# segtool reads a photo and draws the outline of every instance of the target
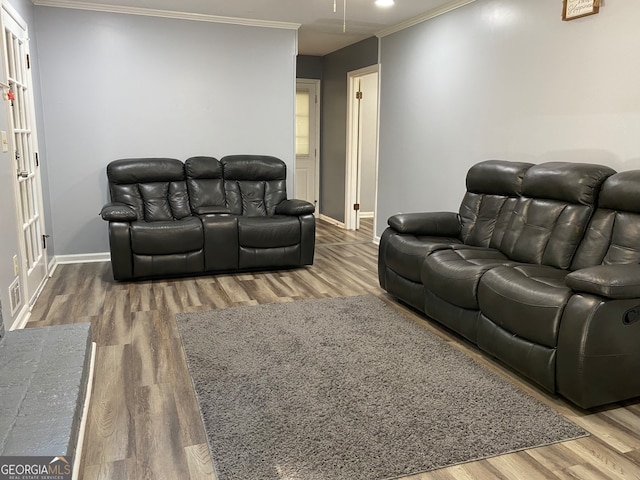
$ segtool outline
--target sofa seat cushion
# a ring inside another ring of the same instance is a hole
[[[187,217],[181,220],[150,222],[139,221],[131,223],[131,246],[133,254],[144,255],[165,255],[190,252],[203,249],[204,242],[203,237],[203,228],[200,219],[196,217]]]
[[[478,293],[479,305],[483,315],[502,328],[515,335],[537,344],[555,348],[562,314],[572,292],[565,284],[565,277],[570,272],[552,267],[535,265],[519,265],[521,266],[495,268],[485,274],[481,280]]]
[[[421,283],[421,268],[425,257],[436,250],[450,248],[451,245],[457,244],[461,244],[461,240],[451,237],[427,236],[404,234],[393,234],[388,237],[388,244],[385,253],[385,257],[386,266],[400,276],[413,282]]]
[[[426,289],[440,298],[461,308],[478,310],[477,294],[478,284],[483,275],[489,270],[502,265],[516,264],[499,252],[493,249],[466,247],[460,247],[437,251],[426,257],[421,270],[421,279]]]
[[[261,248],[276,248],[296,245],[300,243],[301,235],[300,222],[298,217],[281,216],[275,215],[274,216],[238,217],[238,239],[240,247]]]

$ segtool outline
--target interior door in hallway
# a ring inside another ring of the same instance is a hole
[[[296,93],[296,157],[295,178],[294,182],[295,188],[294,198],[305,200],[316,206],[316,215],[318,215],[319,169],[318,141],[319,135],[319,111],[318,107],[319,87],[319,80],[306,80],[298,79]]]
[[[44,243],[46,239],[44,226],[42,192],[35,126],[35,119],[27,24],[9,5],[2,3],[3,53],[4,81],[8,85],[7,102],[11,139],[9,143],[15,163],[15,179],[16,201],[19,223],[18,227],[20,240],[22,261],[18,270],[23,280],[22,285],[24,296],[32,305],[47,279],[47,256]]]
[[[377,190],[378,121],[378,87],[379,77],[378,66],[376,65],[348,73],[348,99],[347,150],[345,200],[345,228],[349,230],[356,230],[360,228],[360,218],[367,218],[374,218]]]

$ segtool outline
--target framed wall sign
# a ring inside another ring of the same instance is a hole
[[[598,13],[600,5],[600,0],[563,0],[563,12],[562,19],[566,21]]]

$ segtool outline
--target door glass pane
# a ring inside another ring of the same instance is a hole
[[[309,102],[310,100],[308,91],[298,91],[296,94],[296,155],[309,156],[309,142],[310,134],[309,129],[310,125],[309,118]]]

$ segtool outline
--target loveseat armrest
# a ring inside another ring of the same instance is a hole
[[[406,234],[457,237],[461,234],[461,225],[458,213],[448,212],[424,212],[422,213],[414,213],[398,214],[391,216],[388,220],[388,225],[394,230],[399,233]]]
[[[295,199],[288,199],[282,201],[276,206],[275,213],[279,215],[285,215],[300,216],[309,214],[313,214],[315,210],[315,206],[309,202],[303,200]]]
[[[589,293],[612,299],[623,299],[640,298],[640,264],[625,264],[623,265],[601,265],[577,270],[567,275],[565,281],[568,287],[577,292]]]
[[[100,215],[103,220],[111,222],[130,222],[138,220],[135,210],[126,204],[117,202],[112,202],[103,206]]]

